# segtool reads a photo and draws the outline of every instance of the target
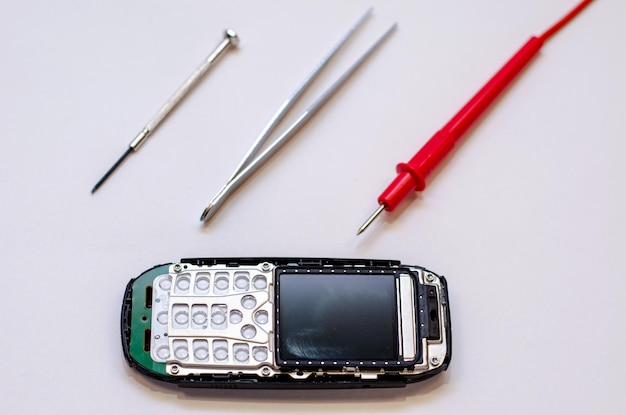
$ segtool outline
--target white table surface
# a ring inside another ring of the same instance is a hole
[[[376,222],[359,238],[354,231],[376,207],[376,198],[394,176],[396,163],[408,160],[532,34],[540,34],[576,4],[576,0],[307,1],[30,1],[0,1],[0,255],[3,265],[0,329],[2,362],[0,413],[178,414],[457,413],[613,413],[626,413],[626,305],[626,162],[626,52],[626,1],[599,0],[545,45],[542,52],[468,134],[430,181],[428,188]],[[120,348],[119,313],[125,283],[153,265],[194,256],[310,256],[391,258],[429,268],[449,278],[454,350],[450,370],[436,378],[404,389],[344,391],[187,391],[149,381],[127,367]],[[275,110],[368,6],[375,8],[372,18],[304,98],[301,111],[386,28],[397,20],[398,31],[295,139],[236,193],[205,228],[198,216]],[[228,26],[240,33],[240,48],[226,55],[152,137],[92,196],[90,189],[159,107],[219,41]]]

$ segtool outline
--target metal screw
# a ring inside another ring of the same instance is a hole
[[[171,371],[172,374],[177,374],[179,371],[179,367],[177,366],[172,366]]]
[[[434,275],[430,274],[427,274],[426,277],[426,281],[429,282],[434,282],[435,280],[435,279]]]
[[[175,264],[173,269],[174,269],[175,272],[180,272],[182,270],[182,266],[179,264]]]
[[[261,267],[262,267],[263,272],[264,271],[269,271],[270,269],[270,264],[268,262],[264,262]]]
[[[265,376],[269,376],[271,372],[269,367],[263,367],[261,371],[261,373]]]
[[[436,357],[432,357],[430,361],[431,361],[431,364],[436,366],[439,365],[440,362],[438,358]]]

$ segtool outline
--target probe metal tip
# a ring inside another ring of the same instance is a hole
[[[376,210],[363,224],[358,230],[357,232],[357,236],[359,235],[368,228],[371,223],[385,210],[386,206],[385,204],[380,204],[378,208]]]
[[[100,187],[117,168],[128,156],[133,150],[133,148],[129,147],[126,151],[113,165],[96,184],[91,191],[92,194]]]

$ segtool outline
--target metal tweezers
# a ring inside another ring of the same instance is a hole
[[[341,47],[346,43],[363,24],[372,13],[371,7],[356,23],[339,42],[317,66],[312,72],[280,107],[263,129],[228,180],[203,211],[200,220],[205,221],[212,217],[230,195],[240,186],[270,158],[310,120],[318,111],[391,34],[396,29],[397,24],[393,25],[346,71],[277,138],[263,151],[259,154],[260,149],[289,111]]]

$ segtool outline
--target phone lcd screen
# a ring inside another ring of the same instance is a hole
[[[396,278],[392,275],[332,274],[311,274],[281,273],[278,278],[278,295],[277,302],[278,324],[278,360],[284,363],[299,361],[332,364],[338,361],[379,361],[396,361],[399,357],[396,288]]]

